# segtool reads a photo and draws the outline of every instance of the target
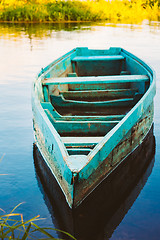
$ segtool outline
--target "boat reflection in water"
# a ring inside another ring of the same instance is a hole
[[[116,228],[122,220],[127,212],[135,201],[150,175],[154,164],[155,144],[155,139],[153,133],[153,125],[150,131],[141,145],[131,154],[97,187],[82,203],[78,208],[71,210],[67,204],[65,198],[52,174],[46,165],[35,144],[33,151],[35,167],[38,183],[44,197],[47,206],[52,216],[56,228],[66,231],[74,236],[79,240],[84,240],[91,239],[100,240],[109,239]],[[50,178],[50,186],[47,188],[46,179]],[[52,196],[49,192],[52,187]],[[59,236],[65,239],[67,239],[66,236]]]

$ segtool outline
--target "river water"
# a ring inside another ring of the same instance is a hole
[[[160,22],[150,22],[146,21],[139,25],[129,24],[102,23],[90,24],[33,24],[0,24],[0,160],[0,208],[9,213],[18,203],[23,203],[15,212],[20,212],[24,215],[24,219],[27,220],[37,215],[41,216],[42,220],[38,222],[39,226],[61,228],[54,214],[54,205],[52,212],[48,206],[46,196],[42,190],[35,170],[33,156],[33,144],[34,140],[32,126],[31,93],[32,81],[41,68],[44,67],[55,59],[77,46],[83,46],[91,48],[105,49],[111,46],[116,47],[122,47],[144,60],[153,67],[156,72],[157,78],[157,93],[155,99],[154,133],[156,141],[156,150],[154,158],[154,165],[144,186],[142,186],[139,194],[119,222],[115,226],[109,239],[148,239],[156,240],[160,239],[160,132],[160,93]],[[106,227],[102,230],[103,239],[108,239]],[[53,237],[58,237],[59,233],[55,231]]]

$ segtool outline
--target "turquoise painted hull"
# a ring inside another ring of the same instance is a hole
[[[65,197],[68,204],[71,208],[76,208],[114,169],[118,167],[127,156],[139,146],[151,128],[153,121],[153,115],[154,111],[153,102],[156,90],[155,81],[155,73],[150,67],[141,60],[123,49],[119,48],[111,48],[107,50],[90,50],[87,48],[76,48],[52,63],[42,70],[34,81],[32,95],[33,121],[35,136],[35,141],[43,157],[45,162],[55,177]]]
[[[70,209],[61,190],[49,168],[46,166],[45,162],[35,144],[33,150],[35,168],[38,184],[45,200],[45,202],[50,212],[51,216],[55,216],[58,225],[58,229],[62,229],[71,234],[77,239],[99,239],[104,240],[104,234],[99,238],[101,234],[98,234],[105,231],[105,237],[109,240],[114,230],[119,224],[128,210],[129,210],[147,181],[147,179],[151,173],[154,165],[155,141],[153,134],[153,127],[147,135],[144,140],[135,151],[133,151],[105,180],[75,209]],[[62,239],[66,239],[66,236],[58,236]],[[51,181],[54,187],[50,188]],[[105,227],[104,231],[101,230],[106,226]]]

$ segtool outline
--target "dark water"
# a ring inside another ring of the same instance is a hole
[[[133,53],[144,60],[155,69],[157,76],[157,94],[155,99],[154,133],[156,140],[156,151],[154,159],[154,163],[148,177],[147,183],[141,185],[141,190],[136,198],[120,221],[114,223],[115,229],[112,230],[111,239],[119,239],[123,240],[130,239],[160,239],[160,133],[160,102],[159,98],[160,92],[160,22],[145,22],[140,25],[101,23],[96,25],[92,24],[53,24],[30,24],[26,25],[22,24],[1,24],[0,27],[0,158],[2,158],[0,162],[0,207],[8,213],[18,204],[23,202],[16,212],[22,212],[26,220],[40,214],[43,219],[37,223],[41,226],[48,227],[59,227],[59,225],[53,211],[49,210],[46,202],[46,198],[40,188],[34,165],[33,154],[33,144],[34,140],[32,126],[31,95],[31,87],[33,79],[39,70],[61,55],[78,46],[86,46],[90,48],[99,48],[103,49],[112,46],[120,46]],[[103,239],[107,239],[107,228],[102,230]],[[53,236],[58,237],[58,233],[56,231]]]

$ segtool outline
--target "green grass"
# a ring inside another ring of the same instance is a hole
[[[2,215],[0,215],[0,239],[3,240],[9,239],[20,240],[33,239],[37,239],[36,237],[36,233],[39,232],[40,232],[42,237],[40,238],[38,236],[38,239],[57,239],[58,238],[54,238],[52,234],[53,230],[54,232],[57,231],[63,233],[63,235],[67,236],[67,240],[68,238],[76,240],[72,235],[68,233],[57,229],[51,228],[45,228],[39,227],[36,223],[35,225],[35,221],[41,220],[39,217],[39,215],[33,218],[26,221],[24,221],[23,216],[21,213],[15,213],[15,211],[21,204],[21,203],[15,207],[9,214],[5,214],[4,211],[1,209],[0,209],[4,214]]]
[[[114,0],[110,1],[100,0],[95,1],[87,0],[83,1],[75,0],[70,0],[66,1],[62,0],[0,0],[0,21],[23,22],[53,22],[76,21],[85,21],[116,20],[118,21],[123,20],[135,22],[139,22],[145,19],[152,20],[159,20],[160,16],[160,0]]]
[[[53,3],[51,2],[45,3],[45,0],[43,4],[34,3],[34,2],[22,5],[3,5],[2,4],[3,8],[0,14],[0,20],[7,21],[20,21],[39,22],[70,21],[91,21],[100,20],[100,16],[98,13],[94,13],[90,8],[83,3],[78,1],[57,1]]]

